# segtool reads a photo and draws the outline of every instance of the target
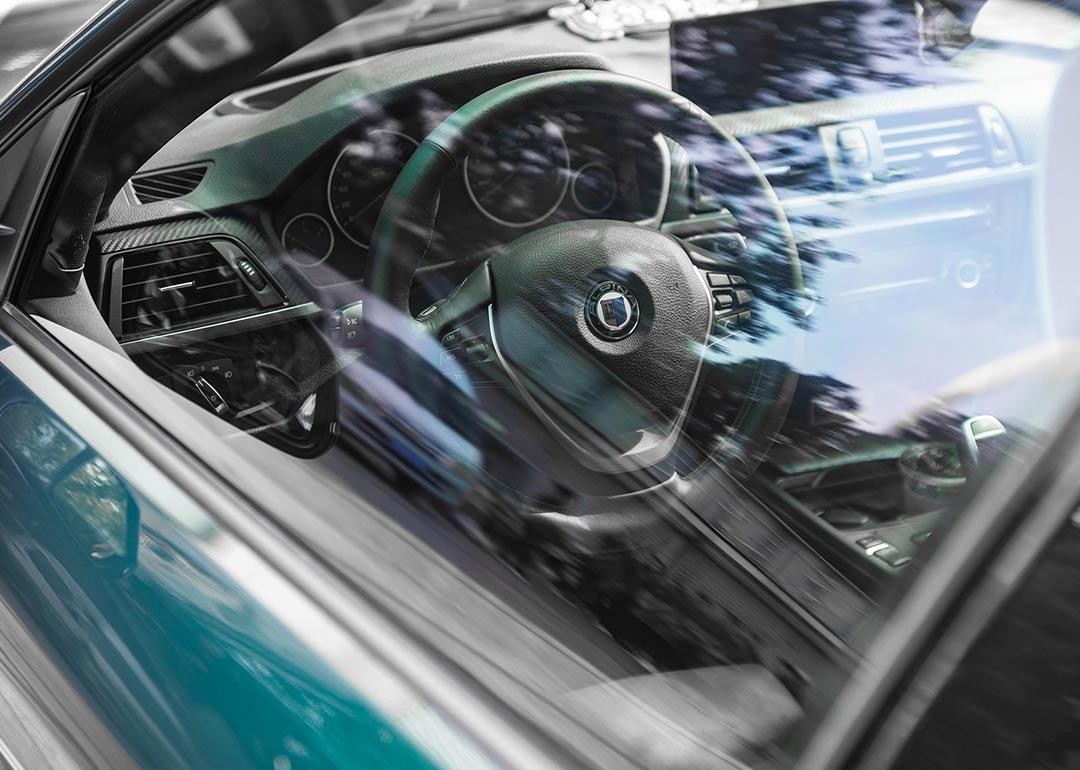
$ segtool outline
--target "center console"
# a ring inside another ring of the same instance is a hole
[[[965,420],[956,427],[956,440],[926,441],[900,439],[866,438],[833,457],[774,457],[770,471],[759,480],[765,494],[771,498],[776,510],[817,550],[829,553],[831,562],[853,582],[868,591],[926,558],[932,543],[942,534],[950,515],[963,502],[979,475],[998,459],[1008,438],[1006,429],[995,417],[984,415]]]
[[[943,444],[896,444],[825,461],[783,468],[772,480],[773,493],[781,504],[778,508],[788,511],[816,536],[838,541],[839,549],[849,560],[856,559],[857,573],[874,572],[894,573],[904,569],[916,559],[922,546],[933,536],[951,496],[963,488],[964,478],[953,471],[960,466],[954,450]]]

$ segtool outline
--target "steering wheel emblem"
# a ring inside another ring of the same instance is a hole
[[[616,340],[624,338],[633,332],[639,321],[639,307],[637,299],[629,289],[613,281],[606,281],[595,286],[589,295],[585,309],[586,322],[593,333],[605,340]]]

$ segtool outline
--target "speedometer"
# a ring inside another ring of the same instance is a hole
[[[372,233],[386,195],[418,143],[408,135],[392,129],[374,129],[342,149],[331,171],[328,186],[328,204],[335,224],[352,242],[364,248],[369,248]]]
[[[478,210],[491,220],[506,227],[521,228],[537,225],[552,215],[564,200],[570,180],[570,162],[568,150],[559,127],[549,120],[541,118],[510,125],[502,125],[481,139],[466,159],[464,165],[465,184],[469,197]]]

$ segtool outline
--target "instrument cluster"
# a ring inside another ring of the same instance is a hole
[[[451,263],[481,255],[536,228],[566,220],[600,218],[638,221],[658,218],[665,200],[669,159],[663,141],[626,121],[599,114],[551,116],[526,115],[472,138],[469,154],[444,182],[436,225],[436,236],[429,252],[428,265]],[[279,209],[275,224],[287,259],[307,278],[320,285],[363,280],[373,230],[390,189],[420,142],[437,121],[429,115],[416,126],[388,114],[384,119],[359,125],[322,152]]]

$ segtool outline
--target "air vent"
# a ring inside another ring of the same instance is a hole
[[[995,154],[983,115],[977,106],[968,107],[878,118],[877,123],[884,159],[885,173],[889,181],[924,179],[959,172],[995,166]]]
[[[113,289],[111,293],[110,321],[114,332],[123,341],[243,315],[263,305],[256,293],[241,278],[232,265],[211,242],[198,242],[123,255],[114,262],[112,270]]]
[[[740,137],[740,141],[758,164],[774,189],[781,198],[833,191],[832,175],[825,154],[823,144],[816,128],[809,128]]]
[[[180,198],[194,191],[206,176],[209,166],[204,164],[140,174],[132,178],[131,185],[135,196],[140,205]]]

